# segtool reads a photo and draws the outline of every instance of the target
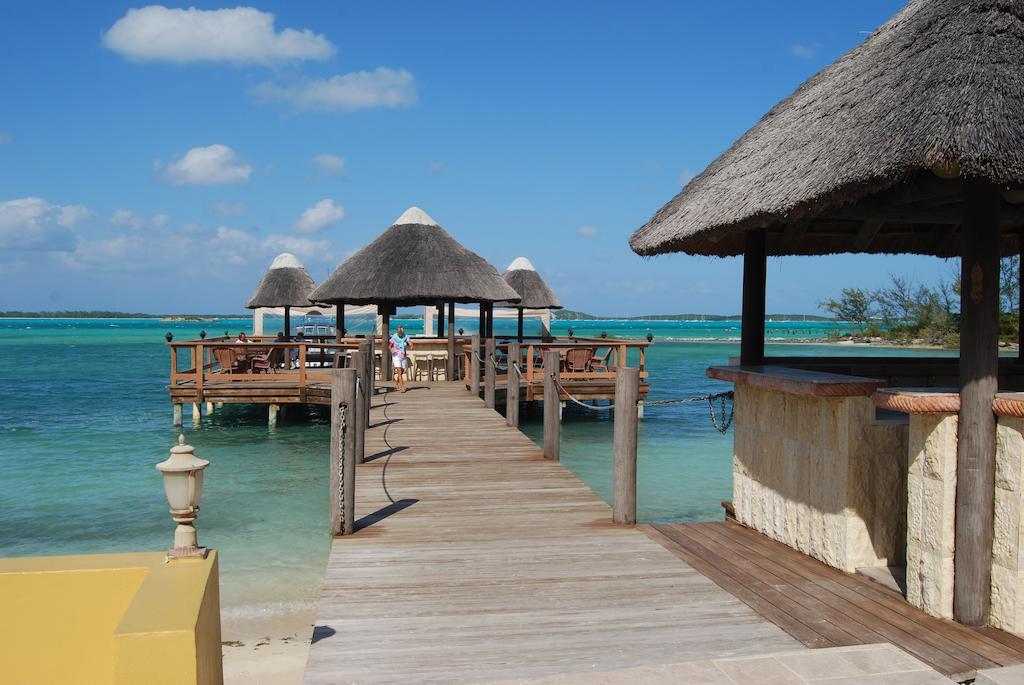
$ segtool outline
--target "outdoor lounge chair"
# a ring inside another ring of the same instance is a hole
[[[565,357],[565,367],[567,372],[586,372],[591,370],[591,362],[594,356],[594,348],[574,348],[567,351]]]
[[[284,348],[280,347],[274,347],[260,354],[250,357],[250,367],[253,372],[261,372],[268,373],[272,371],[276,373],[276,369],[281,365],[283,360]]]
[[[612,352],[612,348],[608,347],[603,354],[599,355],[595,354],[591,361],[591,370],[597,372],[610,372],[609,362]]]
[[[213,349],[213,354],[216,361],[221,367],[222,372],[230,374],[232,373],[244,371],[244,357],[240,357],[233,349],[225,347],[218,347]]]

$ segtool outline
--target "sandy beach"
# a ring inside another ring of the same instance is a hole
[[[231,618],[222,620],[223,671],[225,683],[229,685],[296,685],[302,683],[309,650],[316,608],[312,607],[306,610],[282,615],[271,619],[265,618],[240,620]]]

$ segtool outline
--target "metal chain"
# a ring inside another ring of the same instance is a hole
[[[721,422],[716,415],[714,405],[714,396],[708,396],[709,411],[714,428],[721,434],[725,434],[728,430],[732,423],[734,418],[735,403],[730,403],[730,410],[728,420],[725,419],[725,407],[726,399],[733,399],[733,392],[729,392],[719,394],[720,402],[720,408]]]

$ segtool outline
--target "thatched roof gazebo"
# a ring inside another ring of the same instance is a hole
[[[307,307],[311,304],[309,298],[316,286],[313,280],[297,257],[290,253],[284,252],[275,257],[268,270],[261,280],[256,290],[246,304],[246,308],[253,309],[265,307],[284,307],[284,317],[285,339],[291,339],[290,319],[290,307]]]
[[[312,301],[340,304],[377,304],[385,321],[385,337],[389,334],[389,316],[397,306],[427,304],[448,303],[449,372],[448,379],[452,379],[454,356],[454,327],[455,303],[478,303],[483,308],[491,308],[496,301],[519,301],[519,296],[486,260],[464,247],[421,209],[412,206],[377,238],[340,265],[310,296]],[[385,367],[391,359],[385,354]]]
[[[863,43],[814,76],[776,106],[630,237],[632,250],[644,256],[676,252],[717,256],[744,255],[742,364],[764,364],[764,298],[766,255],[820,255],[834,253],[909,253],[962,258],[960,397],[957,483],[955,616],[964,623],[979,624],[986,614],[992,539],[995,420],[991,406],[997,389],[1000,256],[1021,250],[1024,221],[1024,8],[1020,3],[985,0],[914,0]]]
[[[524,309],[561,309],[562,305],[532,264],[526,257],[517,257],[508,267],[502,278],[519,294],[521,299],[518,303],[508,304],[517,310],[517,338],[521,343],[523,339],[523,321]]]

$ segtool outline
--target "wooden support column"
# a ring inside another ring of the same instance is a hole
[[[355,371],[358,382],[356,397],[355,418],[355,464],[362,464],[365,460],[365,432],[368,424],[366,406],[371,399],[365,394],[368,387],[365,382],[367,359],[365,353],[364,343],[360,343],[360,348],[352,354],[352,367]]]
[[[524,324],[524,310],[520,306],[517,310],[517,339],[520,343],[523,342]]]
[[[561,407],[559,392],[556,382],[559,372],[560,356],[557,350],[548,350],[544,352],[543,406],[543,450],[545,458],[560,461],[560,429]]]
[[[276,427],[278,424],[280,409],[280,405],[276,404],[269,404],[268,407],[268,427]]]
[[[638,420],[636,407],[639,399],[639,391],[640,377],[638,368],[619,367],[616,372],[613,441],[613,523],[632,525],[637,521],[637,434]]]
[[[392,380],[392,359],[390,349],[390,306],[386,304],[378,305],[378,310],[382,319],[382,341],[383,345],[381,363],[381,376],[382,382]]]
[[[172,427],[181,427],[183,424],[183,405],[179,403],[173,403],[172,406],[173,413],[172,418]]]
[[[996,421],[992,408],[998,381],[999,251],[999,213],[1000,195],[997,187],[986,181],[969,179],[965,181],[961,246],[960,401],[957,448],[957,488],[955,512],[954,596],[954,619],[968,625],[985,625],[989,613],[993,526]]]
[[[518,428],[519,424],[520,378],[514,366],[519,363],[520,357],[520,345],[513,343],[509,345],[509,350],[507,359],[508,363],[506,398],[506,424],[511,427]]]
[[[291,340],[290,312],[290,306],[285,305],[284,308],[284,331],[285,340]]]
[[[492,336],[486,340],[485,355],[485,367],[484,398],[485,406],[489,408],[495,408],[496,365],[495,361],[496,347],[495,340]]]
[[[345,320],[345,307],[344,303],[338,303],[336,306],[336,329],[335,338],[336,342],[340,342],[345,336],[345,329],[346,325]]]
[[[448,318],[447,341],[446,381],[451,381],[456,380],[456,376],[455,372],[458,366],[455,356],[456,352],[455,343],[455,302],[451,301],[448,305]]]
[[[355,443],[354,416],[356,404],[356,371],[352,369],[341,369],[332,371],[331,394],[331,434],[330,457],[330,531],[332,535],[347,535],[354,532],[355,514]]]
[[[437,336],[441,338],[445,337],[445,306],[444,302],[439,302],[437,305]]]
[[[493,317],[494,307],[493,303],[488,303],[486,307],[486,338],[493,338]]]
[[[480,360],[481,356],[480,335],[476,334],[471,337],[471,351],[469,367],[469,372],[470,390],[474,397],[479,397],[480,393]]]
[[[743,283],[741,337],[741,350],[740,357],[742,365],[761,365],[764,360],[765,311],[766,269],[766,233],[763,229],[747,230],[745,236],[745,247],[743,259]]]

